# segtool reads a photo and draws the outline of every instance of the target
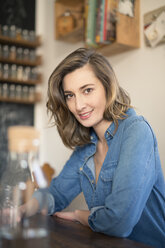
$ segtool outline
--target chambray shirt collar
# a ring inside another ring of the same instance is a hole
[[[114,134],[115,126],[114,122],[112,122],[105,132],[105,134],[104,135],[106,140],[113,138]],[[91,143],[95,143],[96,144],[98,140],[98,138],[93,128],[91,130]]]
[[[116,127],[114,122],[112,122],[105,132],[105,134],[104,135],[106,140],[112,139],[114,137],[115,133],[115,129]],[[93,128],[91,130],[91,143],[92,143],[96,144],[98,140],[98,138]],[[136,115],[136,113],[134,109],[133,108],[129,108],[126,112],[127,115],[130,116]],[[123,121],[121,120],[118,121],[119,125],[121,125],[119,124]]]

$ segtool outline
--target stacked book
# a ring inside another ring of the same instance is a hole
[[[85,41],[87,45],[87,46],[91,46],[96,47],[101,45],[102,44],[107,44],[111,43],[115,41],[116,33],[116,15],[117,1],[115,0],[86,0],[85,3],[85,18],[86,22],[85,31]]]

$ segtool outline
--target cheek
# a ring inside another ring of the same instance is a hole
[[[106,101],[103,97],[99,99],[98,97],[97,103],[97,107],[98,111],[102,113],[103,114],[105,110],[106,106]]]
[[[67,106],[70,112],[74,113],[74,109],[73,104],[71,101],[67,103]]]

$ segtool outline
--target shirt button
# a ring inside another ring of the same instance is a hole
[[[82,171],[84,169],[82,167],[78,170]]]
[[[93,140],[93,136],[89,137],[92,139],[90,140]]]

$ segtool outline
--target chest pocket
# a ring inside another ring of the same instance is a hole
[[[104,194],[104,198],[105,197],[111,193],[112,189],[113,179],[117,164],[117,162],[112,162],[112,163],[108,165],[109,166],[102,169],[104,170],[101,170],[100,175],[101,182],[100,182],[101,184],[102,194]]]

